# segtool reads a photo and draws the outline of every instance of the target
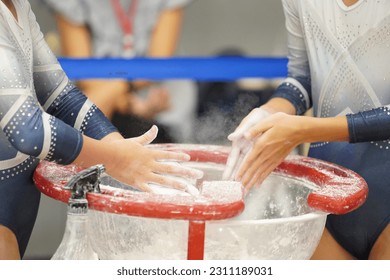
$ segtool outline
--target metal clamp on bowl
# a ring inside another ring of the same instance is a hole
[[[63,188],[71,191],[71,196],[68,202],[68,210],[74,213],[83,213],[87,212],[88,208],[88,202],[86,198],[86,193],[91,192],[97,193],[101,193],[100,188],[100,175],[105,171],[105,167],[102,165],[96,165],[89,168],[83,170],[73,176],[69,181]]]

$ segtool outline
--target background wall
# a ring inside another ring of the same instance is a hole
[[[180,54],[191,55],[208,55],[213,54],[222,48],[229,47],[237,47],[243,50],[247,55],[274,55],[278,56],[286,54],[286,39],[284,23],[284,17],[280,0],[196,0],[187,7],[184,23],[183,30],[179,49]]]
[[[224,48],[229,47],[239,48],[249,56],[286,56],[286,34],[284,28],[284,17],[280,0],[195,0],[186,8],[183,28],[178,50],[178,55],[193,56],[203,56],[212,55]],[[49,259],[61,242],[66,220],[66,205],[49,198],[42,196],[41,207],[30,243],[24,259]],[[49,34],[47,38],[55,45],[55,36],[56,29],[54,20],[45,6],[37,0],[29,0],[43,32]]]

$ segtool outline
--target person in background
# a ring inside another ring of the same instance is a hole
[[[72,57],[116,57],[131,58],[136,56],[161,57],[169,57],[175,54],[181,28],[184,8],[191,0],[73,0],[66,1],[43,0],[55,14],[62,47],[62,55]],[[124,137],[133,137],[142,133],[153,123],[159,123],[160,133],[155,142],[176,142],[181,139],[175,135],[175,128],[170,127],[168,123],[163,123],[156,120],[158,115],[176,110],[171,97],[174,93],[169,91],[164,84],[144,80],[130,81],[119,80],[87,80],[79,81],[79,86],[92,101],[96,104],[118,129]],[[174,96],[181,99],[181,106],[186,102],[191,102],[194,98],[190,96],[186,96],[187,92],[179,92]],[[177,118],[182,119],[191,117],[179,112]],[[191,95],[191,88],[185,86],[178,89],[188,90]],[[170,117],[166,116],[163,120]]]
[[[32,179],[33,173],[40,160],[52,161],[63,165],[72,163],[85,168],[99,163],[104,165],[108,174],[115,178],[140,190],[149,191],[149,184],[155,184],[166,187],[186,190],[186,185],[179,179],[202,177],[202,171],[168,163],[172,161],[189,161],[189,155],[152,149],[145,146],[154,140],[159,129],[154,126],[144,134],[136,138],[124,139],[98,108],[69,80],[45,41],[28,0],[1,0],[0,5],[0,116],[0,259],[19,259],[23,257],[27,245],[36,219],[40,198],[40,193],[35,186]],[[172,175],[180,178],[175,179]]]
[[[248,189],[261,183],[295,146],[304,143],[311,143],[309,156],[338,164],[356,172],[368,182],[369,194],[365,203],[359,208],[345,215],[331,215],[327,216],[326,229],[312,259],[390,259],[390,189],[388,183],[390,179],[390,93],[390,56],[389,52],[390,40],[390,2],[385,0],[372,1],[356,0],[325,1],[321,0],[283,0],[288,36],[288,77],[278,88],[270,100],[264,105],[251,111],[228,138],[232,141],[232,149],[223,178],[240,180]],[[313,105],[313,117],[302,115]]]

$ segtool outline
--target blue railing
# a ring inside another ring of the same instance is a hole
[[[268,79],[284,77],[287,75],[287,58],[283,57],[174,57],[172,58],[135,58],[131,59],[113,58],[90,58],[86,59],[64,58],[59,59],[60,63],[67,74],[72,80],[87,79],[112,79],[116,78],[129,79],[146,79],[153,80],[176,79],[213,80],[234,80],[242,78],[264,78]]]

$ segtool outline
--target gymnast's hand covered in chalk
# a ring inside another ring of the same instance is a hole
[[[239,169],[244,159],[250,150],[252,146],[252,142],[245,138],[245,134],[253,127],[264,119],[268,117],[271,113],[261,108],[255,108],[245,117],[235,131],[228,136],[228,138],[232,143],[232,148],[227,161],[225,169],[223,175],[223,180],[234,180]]]
[[[187,191],[187,186],[184,182],[183,178],[194,179],[199,179],[203,176],[203,172],[199,170],[178,165],[167,164],[170,162],[184,162],[190,159],[189,154],[154,149],[148,148],[146,145],[150,144],[156,137],[158,132],[157,126],[153,126],[150,130],[138,137],[125,139],[118,133],[113,133],[108,135],[100,141],[85,137],[84,142],[94,142],[93,145],[100,152],[95,154],[93,161],[99,161],[105,165],[106,171],[109,175],[140,190],[151,192],[151,188],[147,184],[156,184],[163,187],[172,188],[184,191]],[[91,158],[86,156],[90,151],[83,149],[74,163],[84,165],[93,165],[87,161]],[[88,144],[83,147],[90,147]]]
[[[347,122],[345,116],[329,118],[319,118],[295,115],[295,109],[292,104],[281,98],[275,97],[259,108],[255,109],[244,119],[232,136],[239,130],[242,135],[239,143],[249,143],[250,148],[246,147],[245,153],[240,161],[235,165],[234,180],[241,181],[247,190],[255,186],[261,184],[264,180],[284,159],[297,145],[308,142],[325,141],[348,141],[348,135]],[[235,153],[232,160],[232,154],[235,148],[233,139],[233,144],[232,152],[228,160],[227,169],[234,165],[230,162],[237,158]],[[267,115],[261,111],[268,112],[275,112]],[[252,123],[251,127],[246,123]],[[232,139],[231,134],[228,139]],[[244,126],[246,130],[242,131]]]
[[[301,119],[306,117],[294,116],[279,112],[271,115],[249,129],[244,135],[246,141],[252,143],[252,147],[247,153],[236,174],[235,179],[239,181],[248,189],[261,183],[284,159],[297,145],[301,143],[301,137],[300,133]]]

